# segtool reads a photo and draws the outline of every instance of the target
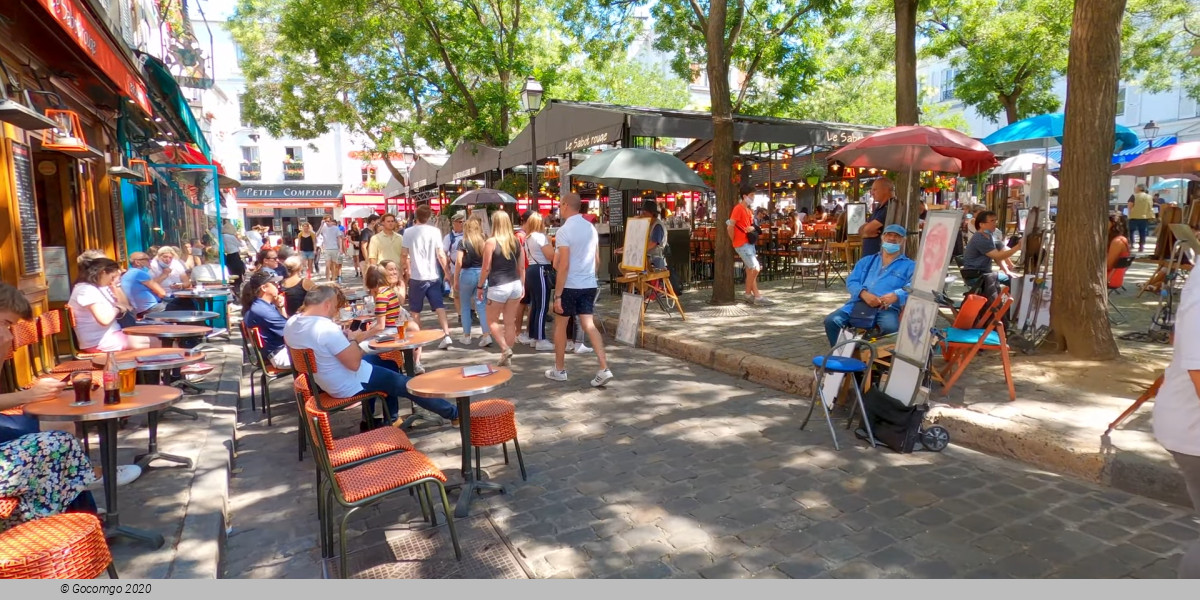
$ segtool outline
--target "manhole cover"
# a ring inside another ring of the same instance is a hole
[[[352,578],[377,579],[531,579],[530,572],[493,525],[485,513],[455,521],[463,556],[461,561],[455,560],[449,532],[444,522],[434,529],[424,525],[410,530],[394,530],[388,532],[388,541],[354,551],[354,539],[349,540],[351,551],[347,554],[348,568]],[[339,559],[335,557],[324,561],[324,570],[326,578],[339,578]]]

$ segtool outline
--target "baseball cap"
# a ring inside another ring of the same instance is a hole
[[[252,273],[248,279],[247,284],[256,294],[260,287],[270,282],[277,283],[284,279],[270,269],[260,268]]]
[[[892,224],[884,227],[883,233],[892,233],[897,234],[903,237],[906,237],[907,233],[905,228],[898,224]]]

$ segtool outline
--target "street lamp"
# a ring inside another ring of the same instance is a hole
[[[1160,129],[1154,120],[1150,120],[1144,127],[1144,132],[1149,141],[1151,148],[1154,140],[1154,138],[1159,134]]]
[[[522,107],[530,116],[531,167],[530,186],[530,193],[531,203],[537,204],[537,165],[536,135],[535,124],[536,114],[540,109],[542,101],[543,89],[539,82],[534,77],[530,76],[526,78],[520,93]]]

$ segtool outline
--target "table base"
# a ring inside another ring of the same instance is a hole
[[[131,527],[118,525],[113,527],[104,527],[104,534],[107,540],[116,537],[124,537],[141,542],[148,543],[156,549],[161,548],[165,543],[164,537],[160,534]]]
[[[455,504],[454,515],[457,518],[465,518],[469,516],[471,502],[473,501],[477,492],[481,493],[484,490],[495,490],[503,494],[507,493],[504,485],[488,481],[476,480],[473,479],[462,483],[447,485],[446,488],[448,492],[454,490],[459,490],[460,494]]]
[[[446,420],[439,416],[434,415],[433,418],[415,411],[408,416],[404,418],[399,427],[403,430],[408,430],[418,421],[430,422],[440,426],[445,424]]]
[[[149,440],[147,453],[135,456],[135,464],[144,470],[150,469],[150,463],[156,460],[164,460],[177,463],[189,468],[193,467],[193,462],[190,458],[159,452],[158,447],[157,436],[158,420],[160,416],[160,412],[152,412],[147,415],[148,423]],[[167,410],[171,410],[169,406]]]

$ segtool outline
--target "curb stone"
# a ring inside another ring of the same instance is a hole
[[[1062,434],[1045,431],[1029,425],[945,404],[938,404],[934,398],[928,420],[944,427],[951,433],[952,442],[994,456],[1015,460],[1056,473],[1073,476],[1135,494],[1189,507],[1191,503],[1182,476],[1173,464],[1145,459],[1132,452],[1117,453],[1105,451],[1098,439],[1094,447],[1069,444]],[[679,359],[807,399],[811,397],[814,378],[811,370],[783,361],[721,346],[643,325],[642,348]],[[610,316],[598,316],[606,331],[616,333],[618,319]]]
[[[220,353],[210,352],[208,362],[217,366],[209,377],[215,376],[218,383],[216,392],[205,396],[210,405],[204,441],[198,453],[178,545],[166,578],[173,579],[218,579],[221,573],[221,562],[226,533],[230,476],[236,439],[236,406],[240,390],[241,368],[241,351],[237,345],[223,344]]]

